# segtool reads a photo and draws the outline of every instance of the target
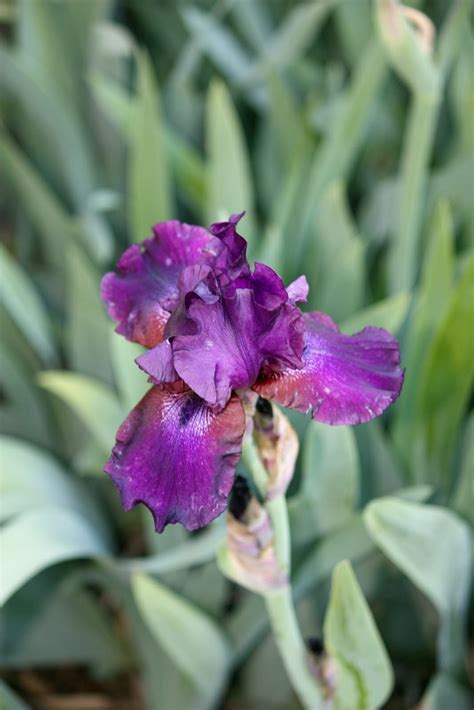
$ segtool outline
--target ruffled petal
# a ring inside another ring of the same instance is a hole
[[[226,290],[226,295],[231,296],[239,288],[248,288],[252,290],[255,302],[259,305],[269,310],[274,310],[284,303],[288,301],[288,294],[283,281],[275,271],[263,263],[255,262],[254,271],[243,274],[234,280]]]
[[[305,274],[299,277],[288,286],[286,290],[287,290],[288,298],[290,303],[294,304],[298,302],[306,302],[308,296],[309,290],[309,286]]]
[[[154,236],[144,241],[142,245],[135,244],[127,249],[119,260],[116,273],[111,272],[105,275],[101,284],[101,297],[106,303],[109,315],[118,322],[117,331],[128,339],[142,344],[147,347],[152,347],[162,341],[166,323],[179,298],[178,280],[184,266],[212,262],[222,248],[218,240],[201,227],[190,225],[173,220],[153,226]]]
[[[343,335],[330,317],[317,312],[304,315],[306,329],[303,356],[304,367],[300,370],[286,369],[279,373],[263,370],[254,388],[262,397],[275,400],[281,404],[304,412],[311,411],[313,418],[328,424],[358,424],[368,421],[381,414],[399,395],[403,381],[404,372],[399,366],[400,356],[398,343],[388,332],[380,328],[368,327],[352,336]]]
[[[131,412],[118,431],[115,446],[105,469],[119,489],[124,509],[128,511],[138,503],[144,503],[152,512],[157,532],[161,532],[168,523],[181,523],[190,531],[209,523],[225,510],[233,481],[235,469],[240,457],[245,418],[243,405],[235,394],[222,412],[213,411],[196,395],[183,387],[183,382],[166,388],[153,387]]]
[[[216,269],[220,271],[222,275],[231,280],[242,273],[248,273],[250,270],[246,256],[247,242],[242,236],[238,234],[236,227],[246,212],[242,213],[231,215],[227,221],[212,224],[210,228],[210,232],[219,239],[225,248],[220,253],[215,262]]]
[[[209,266],[203,265],[193,265],[183,269],[178,282],[178,286],[180,293],[180,300],[170,316],[165,328],[164,337],[169,338],[179,334],[193,334],[197,331],[196,324],[188,317],[187,310],[187,305],[196,295],[203,301],[207,303],[214,303],[219,299],[219,295],[215,291],[211,291],[210,285],[215,286],[215,277]]]
[[[267,362],[275,368],[302,366],[300,358],[303,346],[303,321],[298,309],[285,304],[272,311],[257,304],[252,289],[237,289],[231,298],[224,297],[214,303],[206,303],[197,297],[188,305],[187,315],[196,325],[196,332],[175,336],[172,341],[175,368],[179,375],[191,388],[211,405],[224,406],[233,390],[251,386],[256,380],[261,367]]]

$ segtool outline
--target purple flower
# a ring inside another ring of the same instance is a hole
[[[285,406],[310,413],[314,419],[330,424],[361,424],[379,415],[398,397],[403,380],[398,343],[386,330],[369,327],[352,336],[343,335],[329,316],[316,312],[302,314],[295,303],[306,300],[309,286],[303,276],[286,288],[282,280],[270,267],[257,262],[252,272],[246,258],[246,241],[236,232],[241,215],[234,215],[226,222],[211,225],[210,231],[175,221],[155,225],[153,237],[129,248],[118,262],[118,273],[105,274],[100,291],[120,334],[149,348],[136,362],[147,373],[153,386],[120,427],[112,454],[105,468],[119,489],[126,511],[141,501],[152,511],[158,533],[169,523],[181,522],[189,530],[204,526],[225,510],[240,454],[245,427],[245,415],[241,397],[248,388]]]

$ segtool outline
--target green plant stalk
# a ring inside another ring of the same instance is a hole
[[[268,475],[259,456],[251,435],[244,438],[242,450],[242,460],[254,483],[261,498],[264,499],[268,484]]]
[[[469,30],[470,24],[469,22],[473,4],[471,0],[456,0],[452,5],[440,33],[438,48],[438,60],[443,79],[444,80],[451,67],[453,60],[457,55],[462,44],[463,39]]]
[[[276,497],[266,503],[266,508],[272,524],[276,554],[280,568],[289,576],[291,565],[291,541],[288,510],[285,494]]]
[[[428,175],[428,168],[438,115],[440,100],[439,92],[432,94],[424,94],[420,92],[414,94],[411,103],[405,140],[402,157],[400,202],[398,206],[398,221],[388,260],[388,273],[389,289],[391,294],[409,290],[413,287],[417,274],[417,254],[425,193]]]
[[[464,670],[465,657],[467,652],[466,645],[466,636],[465,631],[467,624],[466,613],[466,609],[461,610],[457,609],[446,612],[439,629],[437,643],[437,653],[439,666],[441,671],[457,676],[462,677]]]
[[[284,586],[275,590],[268,591],[264,596],[266,606],[273,634],[290,681],[303,706],[309,710],[317,710],[323,707],[323,694],[316,678],[311,674],[308,664],[308,651],[300,631],[293,601],[291,583],[289,582]],[[265,503],[272,525],[276,556],[280,569],[289,577],[291,561],[291,543],[288,512],[285,495],[282,494]],[[251,437],[248,437],[243,446],[243,461],[260,493],[264,497],[268,481],[268,476]]]
[[[417,274],[417,253],[419,242],[429,164],[445,79],[456,54],[468,21],[472,0],[459,0],[453,4],[440,36],[438,62],[433,68],[433,82],[413,93],[403,151],[401,174],[401,197],[398,209],[399,216],[393,243],[388,258],[388,283],[391,294],[411,289],[415,282]]]
[[[324,699],[316,678],[311,674],[308,668],[308,653],[299,629],[292,597],[291,584],[281,588],[265,595],[265,602],[271,625],[274,638],[289,678],[303,706],[309,710],[317,710],[323,707]]]
[[[315,156],[305,200],[302,207],[301,238],[294,251],[294,265],[300,264],[310,232],[311,224],[318,207],[318,202],[325,188],[331,180],[346,175],[351,168],[367,127],[374,100],[387,73],[388,65],[380,40],[374,39],[362,57],[357,67],[340,115],[334,128]]]

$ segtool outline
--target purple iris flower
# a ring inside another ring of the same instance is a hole
[[[329,316],[319,312],[301,313],[296,303],[307,299],[308,285],[304,275],[287,287],[270,267],[257,262],[252,272],[246,257],[246,241],[236,230],[242,215],[232,215],[228,221],[212,225],[209,230],[171,220],[154,226],[153,237],[127,249],[118,262],[117,272],[104,275],[100,290],[111,317],[118,321],[117,332],[149,349],[135,361],[148,374],[152,387],[120,426],[112,454],[105,469],[119,489],[125,511],[142,502],[151,510],[158,533],[169,523],[182,523],[189,531],[206,525],[225,510],[240,456],[245,426],[245,414],[241,396],[249,389],[268,399],[303,412],[310,412],[313,418],[329,424],[358,424],[379,416],[399,395],[403,380],[398,343],[386,330],[370,326],[352,336],[343,335]]]

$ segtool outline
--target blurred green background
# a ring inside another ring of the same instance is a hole
[[[424,695],[424,710],[472,709],[473,622],[470,555],[473,517],[474,419],[469,413],[473,371],[474,291],[474,113],[472,4],[430,0],[409,3],[432,19],[436,31],[430,52],[395,2],[360,0],[207,0],[0,0],[1,361],[1,553],[2,557],[1,708],[55,708],[59,698],[80,710],[88,695],[93,708],[184,710],[218,707],[234,710],[298,708],[270,635],[262,600],[224,580],[213,559],[223,532],[223,518],[195,536],[175,526],[156,536],[146,509],[123,514],[114,487],[102,472],[120,422],[146,389],[146,379],[131,360],[140,350],[115,334],[98,296],[99,281],[129,243],[148,237],[152,223],[172,218],[205,225],[245,208],[242,232],[248,237],[251,256],[272,265],[287,281],[305,272],[311,287],[308,309],[327,311],[349,333],[369,324],[384,326],[399,336],[406,376],[403,394],[383,419],[355,428],[330,428],[291,414],[302,443],[298,469],[289,497],[293,545],[293,585],[304,635],[321,636],[333,568],[341,559],[350,559],[395,670],[376,697],[389,709],[414,708]],[[356,603],[349,593],[336,612],[346,619],[348,635],[338,653],[354,659],[351,692],[340,690],[335,707],[345,710],[371,710],[371,658],[357,627]]]

